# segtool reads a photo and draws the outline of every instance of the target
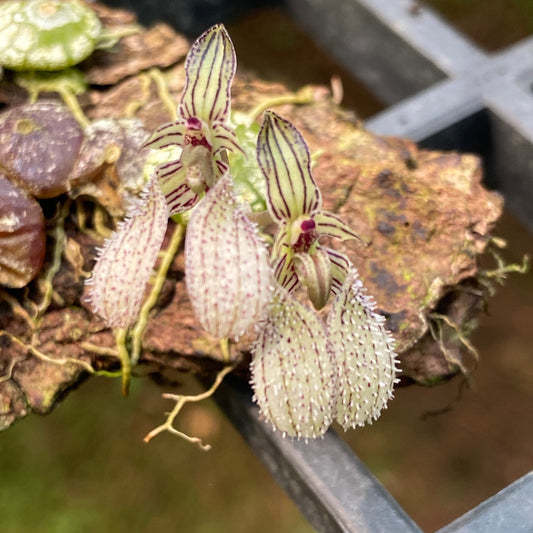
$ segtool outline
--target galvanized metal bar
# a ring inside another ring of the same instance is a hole
[[[456,520],[438,531],[438,533],[531,533],[533,529],[533,470],[498,493]]]
[[[533,38],[528,38],[502,53],[492,56],[455,79],[446,80],[435,84],[431,87],[386,109],[369,120],[367,125],[374,133],[409,137],[416,141],[423,141],[490,106],[493,101],[501,99],[497,95],[501,84],[528,87],[528,80],[533,79],[533,70],[529,65],[533,64]],[[515,105],[525,108],[532,106],[531,92],[522,90],[519,96],[520,103]],[[487,93],[492,98],[486,98]]]
[[[258,409],[252,402],[250,389],[239,380],[229,379],[216,393],[215,399],[257,455],[267,467],[275,479],[290,495],[314,528],[319,532],[388,533],[392,532],[413,533],[421,531],[391,496],[344,442],[331,429],[324,438],[306,442],[282,437],[279,432],[273,432],[271,428],[259,420]]]
[[[367,127],[375,133],[408,137],[426,146],[442,149],[451,149],[476,152],[484,157],[488,184],[497,189],[505,196],[509,209],[533,231],[533,67],[533,36],[492,57],[476,68],[458,78],[441,82],[411,98],[393,106],[373,117],[367,123]]]
[[[488,87],[484,94],[484,100],[489,111],[491,137],[493,149],[490,160],[490,170],[494,186],[504,195],[508,208],[521,219],[528,228],[533,232],[533,93],[527,86],[516,83],[502,83],[495,87]],[[529,72],[531,78],[533,82],[533,73]]]
[[[456,76],[468,71],[485,59],[485,55],[478,47],[447,24],[429,8],[422,6],[418,9],[412,9],[416,3],[410,0],[286,0],[287,7],[297,21],[312,37],[315,42],[324,48],[377,96],[388,104],[395,103],[448,77]]]

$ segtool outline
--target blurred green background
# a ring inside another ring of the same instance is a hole
[[[160,397],[163,390],[147,380],[135,380],[130,399],[121,398],[117,381],[96,377],[75,391],[48,417],[30,416],[0,435],[0,532],[5,533],[91,533],[95,532],[132,533],[182,531],[190,533],[240,532],[245,533],[282,532],[301,533],[313,531],[291,501],[277,485],[212,401],[187,407],[177,421],[183,430],[201,436],[214,447],[208,453],[165,433],[146,445],[141,441],[146,433],[163,421],[163,413],[173,405]],[[375,425],[342,435],[412,517],[426,531],[434,530],[471,508],[532,468],[533,430],[529,422],[533,397],[533,369],[531,349],[533,342],[533,274],[511,276],[506,286],[498,291],[472,340],[482,357],[471,387],[451,410],[438,416],[423,417],[427,412],[449,406],[458,398],[459,380],[430,389],[415,387],[399,390],[389,408]],[[278,10],[266,9],[228,25],[241,65],[296,88],[307,83],[328,83],[331,75],[341,74],[345,91],[344,105],[355,109],[363,118],[379,110],[381,104],[322,53]],[[483,47],[495,51],[533,32],[533,3],[529,0],[430,0],[431,4]],[[509,242],[506,260],[520,262],[524,253],[533,253],[533,236],[507,213],[496,231]],[[192,379],[185,377],[184,390],[199,390]]]

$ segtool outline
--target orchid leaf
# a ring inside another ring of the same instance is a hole
[[[228,157],[232,172],[236,194],[242,201],[248,204],[253,212],[267,211],[266,196],[266,185],[264,177],[258,165],[255,153],[259,126],[256,122],[249,127],[239,123],[235,128],[235,133],[239,144],[242,150],[228,153]]]
[[[292,124],[271,111],[265,111],[263,125],[260,131],[257,148],[257,158],[267,182],[267,200],[269,209],[275,221],[292,221],[303,215],[313,215],[321,210],[321,197],[320,192],[311,174],[309,150],[302,136]]]
[[[186,83],[179,108],[179,114],[186,119],[195,117],[209,124],[216,122],[224,122],[228,119],[230,110],[230,91],[236,68],[236,58],[232,42],[223,25],[219,24],[212,27],[202,34],[193,44],[188,54],[185,65],[186,77]]]

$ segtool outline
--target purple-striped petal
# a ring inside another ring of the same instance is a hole
[[[152,178],[146,185],[139,201],[106,243],[100,253],[90,279],[89,300],[94,311],[104,319],[110,327],[127,328],[136,321],[143,299],[145,290],[162,243],[166,231],[168,220],[167,204],[156,179]]]
[[[173,145],[182,145],[186,134],[186,121],[180,118],[179,120],[166,124],[157,128],[148,140],[144,143],[143,148],[147,147],[153,149],[159,149]]]
[[[225,124],[220,122],[216,122],[212,124],[213,138],[213,153],[215,154],[224,149],[233,152],[235,151],[244,153],[244,151],[237,141],[237,138],[233,130]]]
[[[351,262],[345,255],[330,248],[326,247],[321,248],[326,251],[329,257],[330,262],[331,280],[331,291],[336,295],[339,293],[344,283],[346,277],[351,267]]]
[[[279,228],[275,238],[271,254],[274,276],[279,285],[290,292],[295,289],[298,283],[298,278],[294,267],[293,258],[294,254],[288,243],[289,236],[287,226],[283,224]]]
[[[375,304],[372,298],[367,295],[359,278],[356,269],[352,267],[339,294],[335,298],[328,316],[327,324],[330,344],[330,348],[336,359],[338,371],[338,398],[336,408],[336,420],[346,429],[364,425],[377,419],[393,395],[393,389],[397,370],[394,349],[394,341],[384,324],[384,318],[375,311]]]
[[[334,359],[327,348],[327,338],[324,325],[316,313],[300,303],[290,294],[280,288],[276,293],[267,319],[260,330],[252,351],[253,357],[251,369],[254,398],[260,408],[262,414],[276,429],[289,436],[303,438],[315,438],[325,433],[332,421],[336,395],[336,376],[337,372]]]
[[[321,207],[321,197],[320,192],[311,174],[309,150],[305,141],[297,129],[290,123],[271,111],[266,111],[259,135],[257,147],[257,155],[258,161],[267,183],[267,203],[272,216],[276,222],[293,221],[303,215],[311,216],[320,211]]]
[[[198,203],[200,196],[192,191],[186,183],[183,183],[169,192],[165,196],[170,216],[185,212],[193,207]]]
[[[246,216],[243,208],[238,202],[233,192],[231,176],[226,173],[197,206],[191,215],[187,230],[185,249],[186,271],[186,282],[192,306],[202,326],[216,338],[235,338],[241,336],[261,319],[271,298],[272,274],[265,245],[259,236],[257,228]]]
[[[314,216],[314,220],[316,224],[316,230],[321,235],[326,235],[344,240],[353,239],[361,240],[361,238],[342,221],[337,215],[327,212],[322,211]]]
[[[236,58],[232,42],[226,30],[221,23],[212,27],[202,34],[193,44],[187,56],[185,65],[186,77],[186,83],[178,111],[179,115],[186,119],[196,117],[209,124],[216,122],[226,122],[229,116],[230,108],[230,91],[236,68]]]

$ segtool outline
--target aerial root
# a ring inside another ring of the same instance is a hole
[[[224,367],[219,371],[213,384],[208,390],[200,394],[191,396],[187,395],[178,395],[167,393],[163,394],[163,398],[173,400],[177,403],[169,414],[165,422],[148,433],[143,440],[147,443],[153,438],[164,431],[166,431],[181,438],[190,443],[197,444],[200,449],[204,451],[209,451],[212,447],[208,444],[204,444],[200,438],[190,436],[174,428],[174,421],[186,403],[199,402],[212,396],[218,388],[227,374],[235,368],[235,364]]]

